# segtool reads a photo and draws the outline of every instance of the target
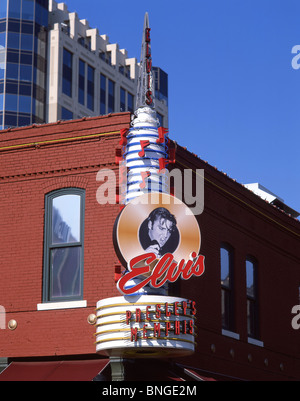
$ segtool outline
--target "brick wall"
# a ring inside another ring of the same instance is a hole
[[[130,113],[125,113],[107,117],[92,118],[80,121],[65,122],[1,132],[0,155],[0,218],[1,224],[0,259],[0,303],[6,309],[6,323],[13,318],[18,322],[17,330],[0,330],[0,355],[7,357],[44,356],[95,353],[94,338],[94,327],[87,323],[88,314],[95,313],[96,302],[100,299],[118,294],[114,283],[114,265],[117,261],[112,245],[112,227],[119,210],[119,205],[99,205],[96,199],[96,191],[101,183],[96,181],[97,172],[102,168],[115,168],[115,148],[120,138],[119,129],[128,127],[130,120]],[[37,306],[42,300],[43,250],[45,194],[64,187],[74,187],[86,189],[86,204],[84,241],[84,298],[87,302],[87,308],[46,311],[37,311]]]
[[[282,380],[300,378],[300,330],[294,330],[291,325],[292,316],[291,311],[293,306],[299,303],[298,290],[300,283],[300,222],[269,204],[232,179],[196,157],[178,145],[177,152],[177,167],[184,167],[204,169],[205,185],[205,202],[204,211],[198,219],[202,237],[201,253],[206,256],[206,271],[200,279],[196,278],[181,284],[182,295],[197,300],[198,322],[197,352],[184,362],[209,371],[216,371],[229,376],[253,380]],[[234,263],[235,331],[241,337],[237,340],[221,335],[220,248],[222,241],[228,243],[234,248]],[[258,260],[258,294],[260,319],[259,323],[263,348],[248,343],[247,328],[246,279],[245,259],[250,254]]]
[[[102,168],[115,168],[115,149],[120,139],[119,130],[130,126],[130,113],[122,113],[109,116],[3,131],[0,138],[0,272],[0,304],[6,308],[6,323],[13,318],[19,323],[16,330],[0,330],[0,357],[17,357],[95,354],[94,336],[95,328],[86,322],[88,315],[95,312],[96,303],[99,299],[118,295],[114,280],[114,266],[118,261],[112,245],[112,228],[119,209],[119,205],[98,205],[95,195],[100,184],[96,180],[97,172]],[[205,201],[204,212],[198,217],[201,233],[201,253],[205,255],[206,269],[204,276],[180,283],[180,291],[177,295],[197,300],[197,346],[195,355],[180,360],[188,365],[230,376],[253,380],[262,378],[273,380],[300,379],[300,332],[291,328],[291,308],[298,303],[298,288],[300,284],[299,255],[300,223],[262,200],[241,185],[203,161],[182,147],[177,146],[175,167],[181,168],[204,169],[205,179]],[[38,311],[36,305],[42,302],[42,289],[45,194],[64,187],[77,187],[86,189],[84,248],[84,300],[88,301],[86,308]],[[235,332],[239,334],[239,340],[222,335],[221,321],[220,274],[220,246],[223,241],[230,243],[235,250]],[[258,259],[260,318],[262,347],[249,344],[247,338],[245,257],[250,254]]]

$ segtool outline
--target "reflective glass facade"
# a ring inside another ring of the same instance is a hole
[[[72,69],[73,57],[72,53],[67,50],[64,47],[63,52],[63,67],[62,88],[62,92],[70,97],[72,97]]]
[[[162,101],[167,105],[168,105],[168,74],[158,67],[153,67],[153,71],[155,83],[155,95],[156,99],[158,99]]]
[[[121,86],[120,88],[120,111],[123,112],[126,110],[126,93],[125,88],[124,90]]]
[[[78,102],[83,105],[85,104],[85,62],[80,59],[79,62],[79,67],[78,86]]]
[[[115,82],[109,79],[108,82],[108,113],[113,113],[115,110]]]
[[[134,96],[130,93],[126,94],[128,95],[127,107],[128,111],[132,112],[133,114],[134,110]]]
[[[100,74],[100,115],[102,115],[106,114],[106,77],[102,74]]]
[[[120,106],[119,108],[120,112],[129,111],[133,113],[134,101],[134,97],[131,93],[127,92],[124,88],[120,87]],[[127,98],[127,107],[126,104],[126,96]]]
[[[92,67],[88,65],[88,70],[87,79],[88,77],[87,86],[87,107],[91,110],[93,111],[94,109],[94,79],[95,71]]]
[[[45,122],[46,78],[46,62],[47,40],[48,16],[48,0],[0,0],[0,129]]]

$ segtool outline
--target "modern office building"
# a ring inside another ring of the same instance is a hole
[[[120,49],[117,43],[111,44],[107,35],[100,35],[97,28],[90,27],[88,21],[79,18],[76,12],[70,12],[65,3],[57,3],[53,0],[2,0],[0,6],[0,129],[82,117],[103,115],[116,112],[134,111],[139,64],[136,58],[129,58],[126,49]],[[162,126],[168,126],[168,75],[158,67],[153,68],[156,86],[156,112]]]
[[[48,11],[48,0],[4,0],[0,2],[0,128],[26,125],[45,122],[46,108],[46,95],[47,43]]]

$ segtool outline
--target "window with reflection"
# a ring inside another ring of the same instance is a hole
[[[15,63],[19,63],[19,51],[17,50],[8,50],[7,53],[7,62]]]
[[[85,62],[81,60],[79,60],[79,66],[78,85],[78,102],[83,105],[85,105]]]
[[[74,300],[82,299],[83,291],[83,243],[84,221],[84,208],[85,194],[84,190],[74,188],[70,188],[52,192],[46,196],[45,211],[45,229],[44,262],[43,297],[43,302]]]
[[[89,65],[88,64],[87,83],[87,107],[91,110],[93,111],[94,109],[94,70],[95,72],[94,68]]]
[[[7,63],[6,77],[7,79],[11,79],[18,80],[19,74],[19,64]]]
[[[5,114],[3,123],[5,128],[13,127],[17,125],[17,112],[6,111]]]
[[[33,48],[33,35],[23,34],[21,36],[21,49],[24,50],[31,51]]]
[[[1,33],[6,32],[6,20],[2,21],[1,20],[0,18],[0,31]]]
[[[30,114],[31,112],[31,97],[27,96],[23,96],[19,95],[18,100],[19,98],[19,106],[18,111],[21,113],[26,113]]]
[[[34,18],[34,2],[31,0],[23,0],[22,5],[22,19],[27,20],[33,20]]]
[[[0,1],[0,19],[5,18],[6,18],[7,14],[7,1]]]
[[[233,301],[234,303],[233,290],[233,248],[226,244],[223,244],[220,249],[221,279],[221,304],[222,324],[222,328],[226,330],[233,331],[234,329],[234,308]]]
[[[5,103],[5,109],[9,111],[17,111],[18,105],[18,95],[6,94]]]
[[[120,88],[120,111],[123,112],[126,110],[126,93],[125,88],[124,90],[121,86]]]
[[[100,115],[102,115],[106,114],[106,76],[105,76],[102,74],[100,74]]]
[[[64,107],[62,107],[61,110],[61,119],[64,120],[69,120],[73,119],[73,112],[69,110]]]
[[[33,22],[26,21],[22,21],[21,28],[21,33],[24,34],[29,34],[33,35],[34,31],[34,29]]]
[[[23,115],[20,113],[19,112],[18,119],[18,123],[17,121],[18,126],[24,126],[29,125],[31,120],[30,119],[30,115],[28,116]]]
[[[32,78],[32,66],[30,65],[26,65],[20,64],[20,81],[24,81],[31,82]]]
[[[115,83],[111,80],[109,78],[108,83],[108,113],[113,113],[115,110]]]
[[[35,21],[39,24],[45,26],[47,26],[48,20],[48,0],[39,0],[35,2]]]
[[[20,33],[8,32],[7,45],[8,48],[13,49],[19,49],[20,45]]]
[[[73,56],[71,52],[70,52],[64,48],[63,51],[63,72],[62,89],[63,93],[69,96],[70,97],[72,97],[72,70]]]
[[[4,78],[5,68],[5,63],[0,63],[0,79],[3,79]]]
[[[246,260],[246,276],[247,298],[247,328],[248,336],[252,338],[259,339],[258,313],[258,309],[257,288],[257,263],[255,259],[249,256]]]
[[[8,30],[9,32],[13,32],[20,33],[20,21],[13,20],[9,19],[8,22]]]
[[[130,93],[129,92],[127,98],[128,102],[128,106],[127,107],[128,111],[129,111],[133,113],[134,109],[134,96]]]
[[[6,48],[6,32],[1,32],[0,35],[0,49],[2,49],[2,50]]]
[[[30,65],[31,67],[32,63],[32,56],[33,56],[32,52],[28,51],[21,51],[20,54],[20,62],[21,64]]]
[[[8,17],[11,18],[20,19],[21,4],[21,0],[16,0],[12,1],[9,1],[9,8]]]

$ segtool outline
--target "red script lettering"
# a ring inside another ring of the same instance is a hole
[[[174,256],[169,253],[165,254],[155,265],[151,273],[150,271],[151,265],[156,259],[156,255],[153,253],[148,253],[132,258],[129,264],[129,272],[120,278],[117,284],[117,287],[122,294],[129,295],[139,290],[149,283],[154,288],[159,288],[168,281],[170,282],[174,282],[178,279],[180,275],[186,280],[194,276],[200,277],[204,272],[205,268],[204,261],[205,257],[201,255],[196,256],[193,252],[194,259],[186,262],[183,258],[178,264],[174,260]],[[143,275],[149,275],[140,282],[131,288],[125,288],[126,284],[128,281],[137,277],[143,278]]]

